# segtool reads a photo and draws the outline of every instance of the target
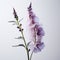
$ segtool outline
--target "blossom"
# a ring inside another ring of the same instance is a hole
[[[29,18],[29,28],[31,32],[30,31],[31,37],[30,35],[31,41],[29,45],[29,49],[33,51],[33,52],[37,52],[41,51],[44,47],[44,43],[41,41],[43,36],[44,36],[44,31],[39,22],[39,18],[33,13],[32,9],[32,5],[31,2],[28,8]]]

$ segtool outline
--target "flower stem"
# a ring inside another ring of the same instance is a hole
[[[25,47],[27,54],[28,60],[29,60],[29,51],[25,40],[24,35],[22,30],[21,32],[23,39]],[[22,28],[19,23],[17,19],[17,25],[18,25],[21,30]]]
[[[29,52],[27,47],[27,54],[28,60],[29,60]]]
[[[30,56],[30,60],[32,59],[33,51],[32,52]]]
[[[23,37],[24,42],[26,51],[27,53],[28,60],[29,60],[29,53],[27,45],[24,37],[23,32],[21,32]]]

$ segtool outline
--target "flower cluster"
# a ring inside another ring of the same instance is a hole
[[[30,49],[34,52],[38,52],[42,50],[44,46],[44,44],[45,43],[41,42],[42,38],[44,35],[44,31],[42,27],[40,25],[38,19],[38,17],[33,13],[32,8],[32,4],[30,2],[30,6],[28,8],[29,18],[30,22],[29,25],[31,32],[31,39],[32,39],[29,45]]]

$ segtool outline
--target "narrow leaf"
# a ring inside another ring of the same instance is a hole
[[[31,41],[27,43],[27,48],[31,42]]]
[[[23,18],[19,20],[19,23],[22,19],[23,20]]]
[[[15,22],[17,21],[7,21],[11,23],[12,22],[16,23]]]
[[[16,38],[14,39],[23,39],[23,37],[21,36]]]
[[[19,47],[20,46],[25,47],[24,44],[20,44],[18,45],[14,45],[11,47]]]

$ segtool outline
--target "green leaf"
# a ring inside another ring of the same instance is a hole
[[[17,21],[8,21],[9,23],[14,22],[15,23]]]
[[[31,42],[31,41],[27,43],[27,48]]]
[[[24,19],[22,18],[18,21],[20,22]]]
[[[23,39],[23,37],[21,36],[16,38],[14,39]]]
[[[21,47],[19,46],[25,47],[24,44],[17,44],[19,45],[14,45],[11,47]]]

